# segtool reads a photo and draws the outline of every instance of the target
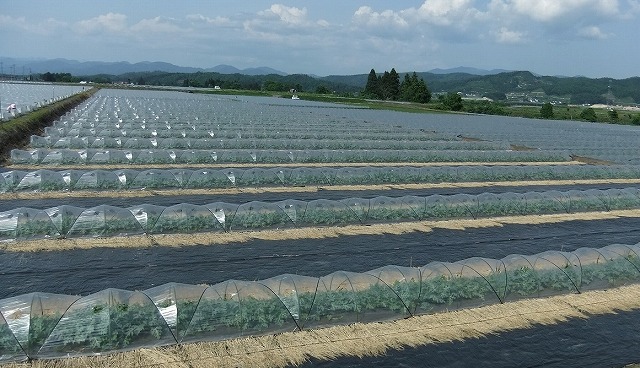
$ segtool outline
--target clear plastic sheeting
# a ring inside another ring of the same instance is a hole
[[[53,223],[47,211],[21,207],[13,210],[0,213],[0,240],[13,239],[28,239],[54,237],[61,236]]]
[[[88,236],[93,237],[140,234],[144,232],[140,224],[134,216],[131,211],[123,208],[105,205],[95,207],[84,210],[78,217],[69,230],[67,234],[68,237],[84,237]]]
[[[136,292],[114,289],[108,289],[79,299],[73,303],[59,320],[37,353],[37,357],[44,357],[73,356],[95,354],[107,351],[127,350],[145,346],[167,345],[175,342],[170,329],[157,308],[147,295],[141,292]]]
[[[0,86],[0,96],[3,96],[3,108],[0,112],[0,120],[8,120],[39,108],[64,99],[81,92],[86,88],[78,85],[69,85],[46,83],[36,83],[20,81],[10,81],[5,77]],[[10,111],[5,110],[6,107],[5,103],[10,103],[16,107]]]
[[[4,317],[0,314],[0,362],[13,361],[26,360],[28,356],[26,351],[22,347],[15,336]]]
[[[484,218],[506,216],[556,214],[636,209],[640,208],[640,189],[635,188],[605,190],[528,192],[524,193],[484,193],[477,195],[463,194],[447,195],[388,197],[383,196],[366,199],[357,197],[338,200],[321,199],[305,201],[291,199],[277,202],[264,202],[256,201],[240,204],[217,202],[201,205],[183,203],[167,207],[146,204],[125,208],[104,205],[86,209],[66,206],[44,209],[21,208],[0,213],[0,240],[17,240],[47,237],[73,237],[123,235],[147,233],[156,234],[278,229],[297,227],[384,223],[411,221]],[[123,182],[132,176],[123,170],[119,175]],[[176,180],[178,173],[164,172],[169,180]],[[147,172],[151,176],[156,176],[152,170]]]
[[[56,206],[58,207],[47,208],[45,211],[49,217],[51,221],[57,230],[59,234],[69,234],[74,225],[77,223],[79,218],[85,211],[83,208],[67,205]]]
[[[158,149],[132,149],[126,150],[116,149],[102,150],[89,148],[82,150],[63,149],[55,150],[48,149],[24,150],[15,149],[11,151],[11,160],[13,164],[50,165],[115,164],[127,163],[136,164],[163,164],[178,163],[182,164],[245,163],[279,164],[286,163],[335,163],[352,162],[356,163],[377,162],[494,162],[556,162],[571,161],[567,152],[555,151],[468,150],[400,150],[394,149],[384,150],[380,149],[340,150],[257,150],[235,149],[204,150],[200,149],[189,150],[177,149],[164,150]]]
[[[184,335],[183,341],[206,340],[219,340],[251,335],[260,335],[299,330],[294,317],[290,313],[283,301],[268,287],[258,282],[253,282],[230,280],[205,289]]]
[[[252,201],[238,206],[234,214],[229,227],[231,230],[246,229],[290,228],[295,226],[294,219],[297,219],[297,213],[294,211],[285,212],[286,205],[282,208],[275,204],[256,201]]]
[[[548,251],[533,255],[510,255],[501,259],[471,258],[454,262],[433,262],[421,267],[386,266],[362,273],[339,271],[318,278],[289,274],[256,281],[229,280],[212,286],[170,283],[137,292],[109,289],[84,297],[39,293],[28,294],[0,300],[0,361],[9,361],[97,354],[147,347],[196,341],[219,340],[357,323],[403,319],[418,315],[500,303],[522,299],[582,292],[631,284],[640,281],[640,245],[613,244],[602,248],[581,248],[572,252]]]
[[[194,285],[175,283],[169,283],[146,290],[145,294],[149,296],[167,324],[176,340],[182,342],[189,329],[189,325],[193,318],[199,303],[207,287],[203,285]]]
[[[222,149],[226,148],[247,149],[276,149],[281,150],[336,149],[385,149],[408,150],[506,150],[510,149],[510,145],[506,143],[500,143],[477,141],[416,141],[382,140],[308,139],[262,139],[188,138],[184,137],[164,138],[152,137],[148,138],[125,136],[115,139],[111,137],[94,136],[78,137],[49,137],[31,136],[31,148],[64,148],[75,149],[98,148],[116,149],[120,148],[137,149],[151,149],[155,148],[174,149]]]
[[[166,125],[148,124],[133,126],[127,129],[116,129],[112,123],[95,123],[93,128],[88,127],[81,127],[88,123],[65,121],[56,121],[53,127],[45,127],[45,136],[32,136],[32,143],[34,148],[41,144],[43,148],[51,142],[66,136],[79,137],[86,137],[90,139],[125,138],[159,138],[198,139],[207,138],[243,140],[343,140],[346,134],[350,134],[353,140],[398,141],[423,141],[458,142],[462,140],[450,134],[441,134],[421,132],[417,130],[405,130],[398,132],[383,131],[385,132],[345,128],[334,126],[328,132],[325,127],[318,128],[290,126],[286,129],[276,130],[261,126],[244,127],[240,126],[229,126],[223,130],[219,125],[203,124],[198,124],[199,129],[194,130],[191,126],[182,124],[173,129],[168,129]]]
[[[626,165],[600,166],[580,165],[540,166],[469,166],[447,167],[348,167],[344,168],[286,167],[241,169],[233,168],[169,169],[136,170],[132,169],[110,170],[72,170],[56,171],[48,170],[26,171],[15,170],[2,173],[0,177],[0,192],[78,190],[99,190],[160,188],[190,188],[279,187],[341,185],[365,185],[458,182],[494,182],[548,180],[613,179],[640,179],[640,166]],[[607,205],[616,199],[600,197]],[[128,160],[121,151],[123,160]]]
[[[51,191],[62,190],[69,186],[67,182],[61,173],[48,170],[39,170],[27,173],[26,175],[22,177],[20,181],[16,186],[15,190],[18,191],[32,190],[43,191]]]
[[[178,204],[165,208],[159,216],[150,232],[153,233],[174,233],[183,232],[187,233],[200,232],[224,231],[223,225],[218,221],[216,217],[206,206],[202,206],[189,204]]]
[[[36,356],[47,338],[51,333],[71,304],[72,304],[81,297],[76,296],[41,293],[32,293],[2,300],[0,304],[0,312],[6,318],[6,322],[13,333],[19,345],[28,356],[32,357]]]

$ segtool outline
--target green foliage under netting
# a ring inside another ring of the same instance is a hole
[[[80,349],[85,349],[98,352],[122,349],[141,341],[148,340],[161,339],[167,328],[166,323],[160,318],[157,309],[152,305],[118,304],[116,305],[96,305],[90,308],[78,310],[65,314],[65,318],[79,323],[73,323],[72,328],[67,328],[58,333],[54,328],[53,336],[56,340],[55,351],[74,351]]]
[[[100,206],[89,209],[75,208],[63,214],[61,221],[57,215],[57,208],[41,210],[24,208],[0,213],[0,240],[17,240],[47,237],[64,237],[103,236],[137,234],[188,233],[211,231],[232,231],[246,229],[254,230],[273,228],[402,222],[409,221],[459,219],[472,219],[503,216],[557,214],[635,209],[640,208],[640,192],[635,188],[605,190],[530,192],[520,194],[512,193],[469,195],[462,194],[449,196],[436,195],[425,197],[377,197],[370,199],[353,198],[344,200],[284,201],[274,203],[254,202],[242,205],[218,202],[203,206],[199,205],[183,204],[170,207],[155,206],[151,212],[136,206],[127,209],[109,206]]]
[[[561,162],[570,160],[569,154],[558,151],[546,151],[474,150],[368,150],[260,150],[253,151],[237,150],[171,150],[129,150],[131,157],[123,160],[120,150],[112,150],[111,156],[106,156],[100,151],[82,151],[66,149],[56,150],[39,149],[34,151],[28,151],[15,149],[11,151],[12,164],[64,165],[99,164],[120,164],[124,163],[144,165],[177,163],[186,164],[203,163],[214,164],[223,163],[228,164],[251,163],[272,164],[295,163],[358,163],[381,162],[407,162],[411,163],[442,162]]]
[[[499,166],[418,167],[365,167],[343,168],[314,168],[308,167],[261,169],[239,169],[235,168],[191,170],[186,169],[172,170],[156,170],[141,171],[128,169],[111,171],[101,170],[88,171],[76,170],[53,171],[49,170],[41,170],[30,172],[16,170],[3,173],[0,179],[0,192],[79,190],[102,190],[156,188],[183,188],[188,189],[213,188],[293,186],[360,185],[459,182],[494,182],[550,180],[635,179],[640,178],[640,167],[633,165],[600,166],[582,165],[553,165],[532,167],[522,166],[509,167]],[[122,179],[123,174],[128,180]]]
[[[517,256],[528,261],[517,264],[509,263],[514,255],[497,262],[489,260],[473,263],[474,259],[453,263],[434,263],[412,271],[417,278],[396,277],[387,283],[369,273],[332,276],[317,279],[317,287],[292,293],[279,294],[277,289],[270,291],[262,281],[225,284],[235,286],[222,295],[218,294],[220,284],[212,286],[199,297],[163,300],[156,303],[84,302],[82,298],[75,303],[80,306],[48,314],[31,316],[27,344],[20,347],[8,324],[0,324],[0,355],[10,357],[21,354],[23,350],[31,358],[42,356],[57,356],[114,351],[140,346],[187,341],[205,340],[331,325],[341,325],[356,322],[394,319],[475,305],[499,303],[512,300],[606,288],[637,282],[640,278],[640,261],[637,256],[638,247],[614,245],[600,249],[583,248],[573,253],[545,252],[535,256]],[[364,276],[368,281],[357,288],[348,280]],[[165,319],[168,315],[158,310],[174,307],[175,319]],[[338,281],[332,286],[329,277]],[[489,271],[484,266],[494,264]],[[621,253],[620,246],[628,251]]]
[[[425,141],[417,140],[369,140],[361,139],[357,140],[338,139],[243,139],[179,138],[152,138],[124,137],[118,140],[112,139],[108,137],[92,136],[70,139],[66,137],[45,138],[32,135],[30,148],[61,149],[119,149],[123,148],[132,149],[219,149],[231,148],[235,149],[288,150],[344,150],[367,149],[402,150],[510,150],[510,144],[500,142],[451,140],[438,141],[432,140]]]

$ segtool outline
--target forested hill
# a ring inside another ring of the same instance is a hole
[[[601,78],[538,76],[526,71],[516,71],[483,76],[463,73],[437,74],[423,72],[417,74],[424,79],[432,92],[459,92],[469,96],[487,97],[497,100],[506,100],[513,95],[537,95],[556,96],[575,104],[614,103],[640,103],[640,77],[636,77],[618,80],[609,78]],[[346,76],[331,76],[323,78],[328,81],[365,88],[367,80],[367,74]],[[404,73],[399,73],[402,77]]]
[[[545,101],[578,104],[612,103],[619,104],[640,103],[640,77],[636,77],[624,79],[573,77],[539,76],[527,71],[516,71],[489,75],[478,75],[463,73],[435,74],[427,72],[417,73],[427,84],[428,89],[435,94],[443,92],[459,92],[468,97],[486,97],[500,101],[523,102],[538,102]],[[368,74],[338,76],[316,77],[302,74],[280,75],[275,74],[263,75],[225,74],[210,72],[182,73],[154,72],[140,72],[118,75],[83,76],[88,80],[100,82],[123,81],[137,84],[182,86],[189,87],[210,87],[219,86],[224,89],[235,89],[287,91],[293,88],[299,91],[344,94],[352,94],[363,91],[366,85]],[[401,81],[405,73],[399,73]]]
[[[212,88],[216,86],[226,89],[262,90],[275,91],[288,91],[292,89],[308,92],[320,92],[324,93],[333,92],[340,94],[350,94],[360,92],[365,86],[349,85],[303,74],[281,75],[277,74],[257,75],[249,75],[237,73],[227,74],[212,72],[180,73],[154,72],[126,73],[118,76],[107,75],[91,76],[84,76],[83,79],[98,82],[123,82],[139,84],[192,87],[207,87]]]

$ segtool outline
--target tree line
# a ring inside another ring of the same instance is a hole
[[[400,76],[393,67],[390,72],[385,70],[383,74],[379,75],[372,68],[368,76],[366,85],[362,94],[363,97],[372,99],[426,103],[430,102],[432,96],[425,81],[414,72],[412,74],[406,73],[401,83]]]

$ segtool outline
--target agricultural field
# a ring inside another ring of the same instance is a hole
[[[640,127],[471,115],[402,113],[326,103],[268,97],[208,95],[178,91],[101,90],[29,139],[28,146],[13,149],[0,174],[0,363],[10,367],[128,366],[132,360],[147,362],[141,354],[205,367],[218,358],[221,365],[252,365],[259,355],[273,367],[305,363],[311,366],[370,366],[398,361],[411,366],[434,350],[463,351],[470,357],[480,348],[479,336],[499,347],[502,336],[513,336],[508,355],[521,354],[527,335],[538,336],[576,324],[572,318],[592,319],[602,333],[625,324],[639,308],[637,284],[640,279],[640,157]],[[539,308],[548,314],[506,327],[460,329],[438,339],[436,330],[459,317],[486,326],[505,317],[505,311],[533,311]],[[407,329],[405,322],[435,333],[431,339],[400,331],[396,340],[387,342],[376,326]],[[315,341],[325,330],[339,341],[356,341],[346,350],[321,350],[328,340]],[[304,335],[314,347],[299,356],[285,348]],[[354,346],[379,337],[381,345],[368,351]],[[387,362],[371,360],[385,351]],[[515,360],[491,361],[501,367]],[[558,305],[576,306],[570,313]]]
[[[25,114],[53,102],[58,101],[84,90],[86,87],[75,85],[67,85],[40,83],[18,83],[0,82],[0,106],[3,110],[0,110],[0,121],[5,120],[9,120],[22,114]]]

